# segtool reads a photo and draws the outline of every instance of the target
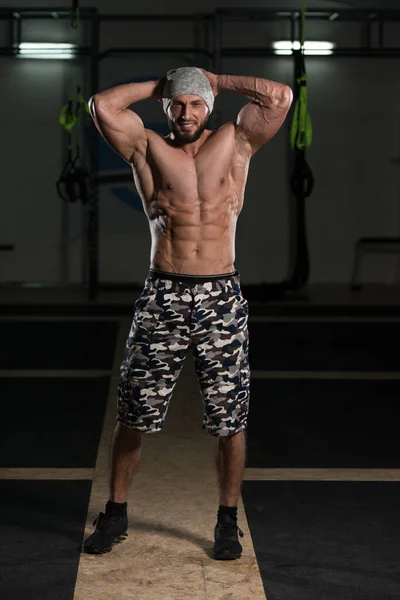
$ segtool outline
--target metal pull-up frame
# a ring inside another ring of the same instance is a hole
[[[255,21],[285,21],[291,24],[292,41],[296,41],[295,34],[295,27],[301,17],[298,9],[289,10],[250,8],[218,9],[208,14],[101,14],[94,8],[80,8],[80,18],[89,30],[89,44],[76,50],[77,57],[87,57],[90,61],[90,78],[87,93],[92,95],[99,91],[99,65],[102,59],[113,54],[188,54],[204,58],[216,73],[220,73],[223,57],[260,57],[273,55],[276,51],[271,47],[254,47],[238,46],[234,48],[222,47],[223,25],[230,21],[250,22]],[[112,47],[101,50],[100,25],[105,22],[125,22],[128,21],[148,23],[159,21],[164,22],[189,22],[205,29],[207,42],[206,47]],[[337,47],[332,50],[333,55],[341,57],[400,57],[400,47],[386,47],[384,26],[386,22],[400,22],[400,10],[337,10],[332,9],[324,11],[306,10],[306,21],[347,22],[357,22],[360,26],[362,44],[356,47]],[[99,157],[97,144],[92,144],[89,152],[90,166],[95,184],[87,209],[86,244],[88,281],[82,283],[87,284],[89,299],[96,300],[101,285],[99,279],[98,211],[99,213],[98,189],[105,178],[98,174]],[[0,20],[8,22],[8,43],[0,47],[0,55],[16,55],[22,38],[22,27],[24,22],[34,19],[71,19],[71,8],[39,8],[35,9],[10,7],[0,9]],[[302,239],[303,255],[308,257],[304,207],[297,214],[298,224],[297,235]],[[296,265],[295,255],[293,269],[299,268],[308,276],[308,265]],[[285,291],[285,282],[277,286],[281,291]],[[301,277],[296,280],[298,285],[305,285]],[[377,40],[374,44],[373,37]]]

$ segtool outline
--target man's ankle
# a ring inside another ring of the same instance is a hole
[[[112,513],[123,514],[127,512],[127,502],[122,502],[122,503],[111,501],[113,500],[108,500],[107,504],[106,505],[106,513]]]
[[[237,506],[231,506],[219,505],[218,512],[218,518],[222,518],[223,519],[225,515],[228,515],[232,517],[237,518]]]

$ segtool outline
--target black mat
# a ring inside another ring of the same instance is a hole
[[[400,511],[400,483],[372,482],[244,481],[242,494],[257,559],[268,600],[400,600]]]
[[[400,336],[400,323],[312,323],[249,323],[250,344],[250,362],[253,369],[278,370],[371,371],[400,371],[400,351],[398,351]]]
[[[368,380],[256,379],[251,380],[251,392],[248,431],[247,467],[362,468],[400,468],[400,445],[398,431],[398,410],[400,394],[400,380]]]
[[[38,322],[9,322],[0,322],[0,369],[107,369],[112,368],[118,327],[118,322],[50,322],[46,321]]]
[[[110,381],[108,377],[100,378],[56,378],[52,379],[32,378],[0,378],[0,395],[2,402],[0,425],[0,466],[17,468],[28,467],[59,467],[94,468],[105,411]]]
[[[73,481],[48,481],[0,480],[0,509],[2,516],[0,554],[0,600],[73,600],[77,573],[92,482],[87,480]]]

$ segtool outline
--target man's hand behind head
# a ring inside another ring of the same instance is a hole
[[[218,75],[212,74],[214,73],[209,72],[202,68],[200,68],[207,77],[209,79],[210,83],[214,96],[214,97],[218,95],[219,91],[219,79]]]
[[[152,97],[160,102],[162,102],[162,96],[163,92],[166,82],[166,77],[164,76],[163,78],[159,79],[153,93]]]

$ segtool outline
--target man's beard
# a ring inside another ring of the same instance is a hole
[[[188,144],[193,143],[199,139],[203,133],[207,126],[208,118],[206,118],[195,131],[191,131],[185,132],[181,131],[175,123],[168,119],[169,126],[171,131],[174,135],[174,139],[180,144]]]

